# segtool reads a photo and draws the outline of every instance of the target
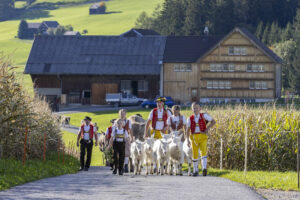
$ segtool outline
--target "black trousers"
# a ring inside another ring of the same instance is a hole
[[[85,142],[83,139],[81,139],[80,144],[81,144],[80,147],[80,158],[81,168],[85,168],[83,167],[89,168],[90,166],[92,154],[93,142],[92,140],[90,143]],[[84,163],[85,159],[85,155],[87,151],[87,156],[86,163]]]
[[[124,161],[125,155],[125,142],[118,142],[114,141],[113,145],[114,153],[114,163],[115,169],[123,170]]]

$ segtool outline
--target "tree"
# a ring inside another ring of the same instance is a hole
[[[0,21],[3,20],[9,19],[9,18],[12,14],[14,6],[14,0],[0,0]]]
[[[278,23],[277,22],[273,22],[270,28],[270,30],[268,40],[268,44],[273,44],[279,42],[281,31],[278,26]]]
[[[268,43],[269,41],[269,24],[267,24],[264,30],[261,41],[266,45],[270,44]]]
[[[148,29],[152,29],[153,25],[153,19],[147,15],[147,14],[144,10],[139,16],[136,21],[135,23],[135,27],[138,28]]]
[[[288,23],[285,29],[283,30],[281,40],[283,41],[290,40],[293,36],[293,32],[291,23]]]
[[[255,34],[255,35],[260,41],[262,39],[263,31],[263,23],[264,22],[260,21],[257,27]]]
[[[190,0],[189,2],[188,0],[185,16],[184,31],[185,35],[201,35],[203,30],[204,30],[205,25],[205,21],[202,13],[204,9],[203,10],[202,4],[200,0]]]
[[[18,34],[18,38],[23,39],[27,39],[29,37],[28,32],[28,25],[26,21],[24,20],[22,20],[19,25]]]

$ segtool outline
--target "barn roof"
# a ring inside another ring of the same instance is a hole
[[[61,74],[112,75],[130,75],[134,74],[147,75],[160,75],[160,61],[162,61],[166,38],[161,36],[137,37],[103,36],[37,36],[33,44],[25,69],[25,74]]]
[[[142,36],[156,35],[156,36],[160,35],[160,34],[153,30],[149,29],[138,29],[134,28],[120,35],[126,37]]]
[[[59,26],[59,23],[56,21],[43,21],[42,23],[46,25],[47,27],[51,28],[55,28]]]
[[[210,49],[220,41],[223,37],[224,36],[168,36],[166,42],[164,57],[163,61],[166,62],[195,62]]]

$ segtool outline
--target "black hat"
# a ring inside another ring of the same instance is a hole
[[[111,119],[110,122],[113,123],[114,123],[116,119]]]
[[[83,119],[86,120],[92,121],[93,120],[89,117],[87,116]]]
[[[156,102],[165,102],[166,100],[166,98],[164,97],[158,97],[156,100]]]

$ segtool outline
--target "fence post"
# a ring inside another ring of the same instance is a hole
[[[59,163],[60,151],[60,141],[58,139],[58,161]]]
[[[300,141],[299,134],[299,130],[297,133],[297,167],[298,181],[298,190],[300,187],[300,182],[299,184],[300,180],[298,179],[300,179],[299,170],[299,158],[300,160],[299,155],[299,151],[300,143],[299,139]]]
[[[45,164],[46,158],[46,133],[44,133],[44,142],[43,155],[43,161]]]
[[[222,170],[223,166],[223,140],[221,136],[221,142],[220,146],[221,144],[220,151],[220,170]]]
[[[27,141],[28,131],[28,127],[26,127],[25,132],[24,148],[23,157],[23,167],[25,165],[26,157],[26,153]]]
[[[246,122],[244,120],[245,128],[245,156],[244,169],[244,173],[248,172],[247,171],[247,158],[248,160],[247,155],[247,145],[248,147],[247,143],[247,139],[248,135],[247,126]]]

